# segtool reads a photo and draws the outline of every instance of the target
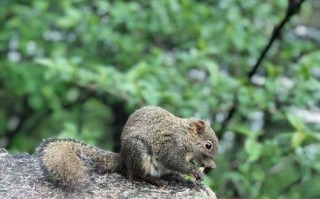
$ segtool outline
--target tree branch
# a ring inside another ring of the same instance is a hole
[[[288,0],[288,5],[285,17],[284,17],[278,25],[274,27],[273,32],[268,42],[262,51],[256,63],[254,64],[247,77],[250,83],[251,83],[252,78],[256,73],[262,62],[265,58],[270,49],[275,41],[280,36],[281,32],[286,24],[290,21],[291,17],[299,12],[301,6],[305,0]],[[224,132],[234,115],[237,110],[238,105],[237,98],[237,93],[235,93],[234,98],[232,105],[233,104],[228,112],[227,116],[223,122],[219,132]]]

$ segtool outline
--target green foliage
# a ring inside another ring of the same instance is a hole
[[[252,83],[248,84],[247,75],[272,33],[272,29],[284,15],[287,5],[285,0],[270,2],[249,0],[209,1],[183,0],[132,1],[78,0],[32,1],[2,0],[0,4],[0,21],[1,25],[0,48],[0,147],[7,146],[12,152],[25,151],[32,152],[43,137],[75,137],[111,150],[115,135],[120,132],[117,126],[119,121],[122,127],[128,115],[138,107],[145,105],[159,105],[182,117],[196,116],[206,118],[212,123],[213,128],[218,130],[231,107],[237,101],[237,111],[225,132],[217,132],[220,139],[220,152],[217,162],[218,168],[212,171],[205,181],[220,196],[226,198],[320,198],[320,150],[319,121],[308,115],[317,113],[320,99],[319,65],[320,53],[315,42],[298,38],[293,33],[293,27],[311,15],[312,3],[305,3],[301,12],[285,29],[282,36],[268,54]]]

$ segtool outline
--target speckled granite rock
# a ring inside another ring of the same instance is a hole
[[[208,188],[200,184],[196,185],[189,182],[182,182],[172,179],[168,179],[168,185],[160,188],[142,181],[129,181],[119,174],[92,175],[92,185],[85,190],[71,191],[64,190],[55,186],[44,179],[41,172],[38,159],[34,155],[25,154],[9,155],[4,149],[0,149],[0,199],[15,198],[41,199],[50,198],[93,198],[98,199],[102,198],[119,199],[124,199],[128,198],[133,199],[142,199],[146,198],[165,199],[169,198],[182,199],[216,199],[215,194]]]

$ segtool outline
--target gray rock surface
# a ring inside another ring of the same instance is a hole
[[[124,199],[128,198],[133,199],[151,199],[168,199],[172,198],[177,199],[216,199],[215,194],[208,188],[200,184],[195,184],[185,181],[184,182],[173,179],[168,179],[168,185],[163,187],[158,187],[142,181],[129,181],[119,174],[106,174],[104,175],[92,174],[92,181],[91,186],[83,190],[72,191],[63,189],[55,186],[51,183],[45,180],[40,169],[39,160],[34,155],[24,154],[9,155],[4,149],[0,149],[0,199],[23,198],[33,199],[60,198],[81,198],[85,199],[94,198],[98,199],[102,198],[119,199]]]

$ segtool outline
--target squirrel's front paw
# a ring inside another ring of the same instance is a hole
[[[193,175],[196,180],[198,181],[202,181],[203,177],[203,173],[199,170],[195,170],[197,171],[194,171]]]

